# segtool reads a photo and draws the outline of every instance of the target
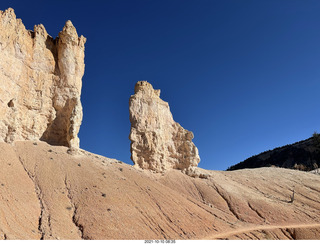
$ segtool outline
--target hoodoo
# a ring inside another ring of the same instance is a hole
[[[1,82],[0,93],[0,142],[11,142],[19,140],[36,140],[40,139],[54,145],[79,147],[79,141],[78,134],[82,119],[82,109],[80,98],[82,83],[82,77],[84,73],[84,45],[87,39],[82,36],[79,37],[71,21],[67,21],[59,36],[55,39],[48,35],[43,25],[36,25],[33,32],[26,29],[21,20],[17,19],[13,9],[10,8],[4,11],[0,11],[0,78]]]
[[[158,172],[163,172],[169,169],[179,169],[187,173],[193,172],[200,161],[198,150],[192,141],[193,137],[193,133],[185,129],[178,123],[174,121],[168,103],[164,101],[160,98],[160,90],[154,90],[151,84],[146,81],[138,81],[135,86],[135,94],[130,97],[129,106],[130,114],[131,130],[129,138],[131,141],[131,157],[135,165],[144,169],[149,169]]]

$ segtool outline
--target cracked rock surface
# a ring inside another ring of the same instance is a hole
[[[198,150],[192,141],[194,136],[192,132],[185,129],[178,123],[174,121],[168,103],[164,101],[160,98],[160,90],[154,90],[151,84],[146,81],[138,81],[135,86],[135,94],[130,97],[129,104],[131,130],[129,138],[131,141],[131,158],[135,165],[143,169],[147,169],[159,172],[163,172],[169,169],[176,169],[183,170],[187,173],[192,174],[196,173],[195,168],[200,161]]]
[[[40,139],[54,145],[58,145],[74,147],[79,147],[78,133],[82,119],[82,109],[80,98],[82,83],[82,77],[84,73],[84,46],[86,39],[82,36],[78,36],[76,30],[71,21],[67,21],[58,37],[54,39],[49,35],[42,24],[36,25],[33,31],[27,30],[20,19],[17,19],[13,9],[10,8],[4,11],[0,11],[0,123],[0,141],[9,143],[19,140],[31,140]]]
[[[190,177],[177,170],[170,170],[163,173],[154,173],[136,168],[116,160],[96,155],[80,149],[76,152],[62,146],[52,146],[44,142],[20,141],[12,144],[0,143],[0,164],[1,168],[0,175],[0,239],[167,239],[320,239],[320,178],[315,174],[293,170],[277,168],[264,168],[226,172],[198,169],[209,176],[205,179]],[[293,202],[290,201],[294,189],[295,193]]]

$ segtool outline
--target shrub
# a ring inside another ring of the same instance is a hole
[[[302,164],[297,164],[297,163],[292,167],[297,170],[306,171],[306,166]]]

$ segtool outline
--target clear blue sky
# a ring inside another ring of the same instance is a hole
[[[1,0],[0,7],[1,11],[11,6],[28,29],[32,29],[35,24],[43,23],[51,37],[55,37],[69,18],[77,29],[78,33],[87,37],[85,56],[86,69],[83,79],[82,99],[84,117],[80,132],[80,144],[83,149],[130,163],[130,142],[128,138],[130,130],[128,99],[133,93],[135,83],[140,80],[148,80],[156,88],[161,90],[161,98],[169,103],[175,120],[195,134],[194,143],[198,147],[201,159],[199,167],[222,170],[255,154],[310,137],[314,131],[320,131],[320,0],[314,0],[181,0],[73,1],[61,0],[49,1]]]

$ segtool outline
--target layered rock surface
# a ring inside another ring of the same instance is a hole
[[[265,168],[227,172],[221,171],[205,171],[210,176],[206,179],[192,178],[176,170],[169,170],[162,174],[154,174],[111,159],[106,158],[80,149],[78,155],[71,155],[66,147],[52,146],[44,142],[20,141],[13,144],[0,143],[0,239],[43,239],[47,240],[58,239],[91,239],[95,240],[116,239],[145,239],[149,240],[160,239],[294,239],[320,239],[320,177],[311,173],[279,168]],[[294,202],[291,201],[294,188],[295,192]]]
[[[21,20],[17,19],[13,9],[9,9],[0,12],[0,110],[0,142],[11,142],[19,140],[36,140],[40,139],[54,145],[79,147],[78,133],[82,119],[82,108],[80,100],[82,77],[84,73],[84,45],[86,40],[83,36],[79,37],[72,22],[68,20],[56,39],[50,37],[42,24],[34,26],[34,31],[27,31]]]
[[[174,121],[168,103],[164,101],[160,98],[160,90],[154,90],[151,84],[146,81],[139,81],[135,86],[135,94],[130,97],[129,105],[131,128],[129,139],[131,140],[131,158],[136,166],[145,169],[149,169],[158,172],[163,172],[169,169],[179,169],[189,173],[193,172],[200,160],[197,148],[192,141],[193,137],[193,133],[185,129],[178,123]]]

